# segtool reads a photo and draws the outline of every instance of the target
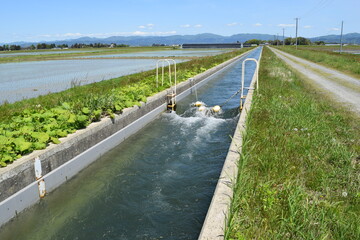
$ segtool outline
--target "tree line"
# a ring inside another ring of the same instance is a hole
[[[69,48],[89,48],[87,47],[94,48],[102,48],[123,47],[129,47],[129,45],[123,44],[110,43],[112,44],[95,43],[86,44],[80,43],[76,43],[70,46],[72,47]]]
[[[69,46],[68,44],[61,44],[57,45],[53,43],[49,44],[45,43],[39,43],[35,46],[33,43],[31,46],[26,47],[22,47],[19,45],[6,45],[0,46],[0,51],[4,51],[25,50],[46,49],[54,49],[79,48],[106,48],[125,47],[129,47],[129,45],[112,43],[111,44],[95,43],[86,44],[80,43],[76,43]]]
[[[10,51],[17,50],[21,50],[21,46],[19,45],[2,45],[4,46],[0,46],[0,51]]]
[[[287,45],[296,45],[296,41],[297,41],[297,45],[325,45],[325,42],[323,41],[319,41],[311,42],[309,39],[302,37],[295,38],[294,38],[289,37],[284,39],[284,44]],[[245,42],[243,43],[246,44],[256,44],[258,45],[267,43],[271,45],[283,45],[283,41],[278,39],[266,41],[257,39],[252,39]]]

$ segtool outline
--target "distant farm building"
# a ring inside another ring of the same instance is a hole
[[[241,48],[242,46],[242,44],[240,43],[214,43],[210,44],[210,43],[208,44],[182,44],[182,47],[183,49],[188,48]]]

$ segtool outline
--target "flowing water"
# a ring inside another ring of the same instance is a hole
[[[75,177],[53,192],[33,207],[20,214],[11,222],[0,229],[0,239],[151,239],[196,239],[199,234],[227,153],[239,115],[239,96],[230,100],[217,115],[204,111],[200,112],[191,104],[200,99],[209,106],[221,104],[240,88],[241,70],[241,60],[232,66],[212,77],[211,81],[198,90],[198,99],[193,94],[178,103],[177,113],[165,113],[143,129],[106,154]],[[245,82],[248,86],[254,72],[254,62],[247,62]],[[258,58],[261,49],[257,49],[247,56]]]

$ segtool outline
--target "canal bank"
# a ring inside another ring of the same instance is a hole
[[[201,240],[220,240],[224,239],[225,232],[230,216],[230,209],[234,193],[235,185],[237,181],[239,160],[242,153],[243,140],[246,133],[246,122],[251,109],[253,95],[254,91],[258,91],[259,85],[258,71],[253,77],[249,86],[243,108],[232,139],[225,161],[210,204],[208,211],[198,239]],[[259,71],[262,53],[262,49],[258,59],[258,69]],[[255,84],[258,86],[255,88]]]

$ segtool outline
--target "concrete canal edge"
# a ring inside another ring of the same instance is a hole
[[[238,175],[238,162],[240,158],[242,150],[243,138],[246,131],[246,121],[251,108],[252,100],[256,82],[256,74],[254,74],[240,117],[228,151],[227,157],[226,158],[210,205],[202,228],[198,240],[220,240],[224,239],[225,229],[228,223],[230,212],[229,212],[234,192],[233,191]],[[262,52],[260,53],[259,61],[259,68]]]
[[[92,123],[85,129],[79,130],[65,138],[61,139],[61,143],[57,145],[53,144],[43,150],[36,151],[19,159],[12,164],[4,168],[0,168],[0,227],[22,211],[40,201],[39,188],[39,183],[44,180],[47,194],[68,180],[101,156],[109,150],[113,148],[152,121],[161,113],[166,110],[166,96],[170,90],[168,89],[153,96],[147,98],[147,103],[142,103],[141,107],[135,106],[124,110],[122,114],[116,115],[115,119],[105,118],[98,122]],[[209,81],[211,76],[220,72],[230,66],[237,60],[242,57],[249,54],[251,50],[236,57],[218,65],[188,80],[177,85],[177,100],[180,100],[193,92],[194,88],[198,88],[202,85]],[[34,163],[36,158],[39,158],[41,165],[42,177],[36,180]]]

